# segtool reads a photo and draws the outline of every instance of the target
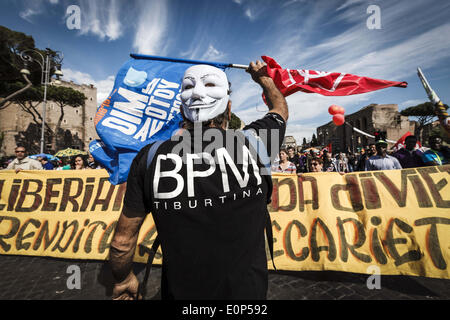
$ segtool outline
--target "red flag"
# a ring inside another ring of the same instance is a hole
[[[324,150],[327,150],[328,153],[332,153],[332,145],[330,142],[327,146],[322,149],[322,153]]]
[[[324,72],[309,70],[298,70],[282,69],[280,65],[272,58],[267,56],[261,56],[267,65],[267,71],[269,75],[274,81],[278,88],[285,97],[290,95],[298,91],[302,91],[308,93],[316,93],[327,96],[343,96],[364,93],[390,87],[407,87],[407,82],[401,82],[382,80],[342,73]]]
[[[406,146],[405,141],[408,136],[412,135],[412,133],[408,131],[408,132],[403,135],[395,144],[392,148],[395,152]],[[418,149],[422,148],[420,141],[417,141],[415,148]]]

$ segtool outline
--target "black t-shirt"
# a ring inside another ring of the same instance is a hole
[[[272,189],[269,163],[263,160],[265,151],[273,158],[278,151],[269,151],[278,149],[284,138],[286,123],[277,113],[268,113],[265,117],[250,124],[241,131],[214,129],[202,131],[204,139],[198,139],[200,135],[188,129],[178,142],[173,139],[165,141],[159,146],[152,160],[148,166],[149,145],[142,149],[133,161],[128,178],[124,206],[135,213],[143,215],[152,212],[161,243],[163,255],[163,272],[161,292],[163,299],[265,299],[267,291],[267,262],[265,248],[264,231]],[[271,138],[259,143],[259,137],[265,135]]]

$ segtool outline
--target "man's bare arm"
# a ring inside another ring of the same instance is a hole
[[[287,103],[285,98],[276,86],[272,79],[267,73],[266,64],[259,61],[251,62],[247,71],[247,72],[251,74],[253,80],[261,86],[269,108],[270,112],[278,113],[286,122],[289,115]]]
[[[132,265],[134,254],[137,244],[138,236],[140,228],[144,220],[145,216],[133,212],[124,208],[121,214],[111,243],[110,252],[110,263],[113,275],[117,282],[122,282],[129,276],[132,270]]]

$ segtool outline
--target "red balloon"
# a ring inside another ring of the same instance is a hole
[[[338,111],[339,106],[335,105],[331,105],[328,109],[329,114],[334,115],[338,113],[337,111]]]
[[[341,106],[337,106],[337,112],[334,114],[340,114],[344,115],[345,113],[345,109],[342,107]]]
[[[334,122],[336,126],[340,126],[344,124],[345,120],[345,116],[342,114],[335,114],[333,117],[333,122]]]

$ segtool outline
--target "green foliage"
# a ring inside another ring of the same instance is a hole
[[[318,146],[318,141],[315,134],[313,133],[311,142],[311,146],[313,147]]]
[[[424,102],[426,103],[418,104],[419,105],[409,107],[401,111],[401,115],[405,116],[420,117],[425,117],[430,116],[434,117],[435,115],[435,108],[433,103],[431,102]],[[447,110],[448,106],[446,105],[445,105]]]
[[[414,106],[408,107],[400,112],[400,115],[417,118],[418,126],[416,127],[415,134],[419,136],[424,126],[430,124],[437,117],[435,113],[435,105],[431,102],[425,102]],[[444,105],[446,109],[448,109],[448,105]]]
[[[233,113],[231,113],[231,119],[229,123],[229,128],[232,129],[240,129],[241,125],[241,121],[239,117]]]
[[[82,92],[73,89],[69,87],[58,86],[49,85],[47,88],[47,100],[55,102],[62,107],[67,106],[75,107],[84,106],[87,98]],[[29,102],[39,102],[43,100],[44,94],[44,86],[34,86],[23,92],[12,99],[12,101],[20,103]],[[26,86],[22,82],[5,83],[4,85],[4,89],[7,94],[14,92]]]
[[[20,32],[14,31],[0,25],[0,97],[5,97],[11,92],[7,84],[20,82],[25,83],[20,71],[25,66],[24,61],[20,58],[20,53],[29,49],[37,51],[44,57],[48,54],[49,55],[49,59],[54,61],[56,54],[56,52],[50,49],[42,50],[35,47],[35,43],[33,37]],[[30,51],[26,53],[35,61],[29,63],[27,68],[30,72],[29,79],[35,85],[40,85],[42,78],[42,70],[40,65],[36,61],[42,62],[42,58],[39,54]],[[51,75],[53,74],[54,70],[51,70]]]
[[[84,106],[87,98],[82,92],[73,89],[69,87],[57,86],[48,86],[47,90],[47,99],[55,102],[62,107],[66,106],[77,107]]]

